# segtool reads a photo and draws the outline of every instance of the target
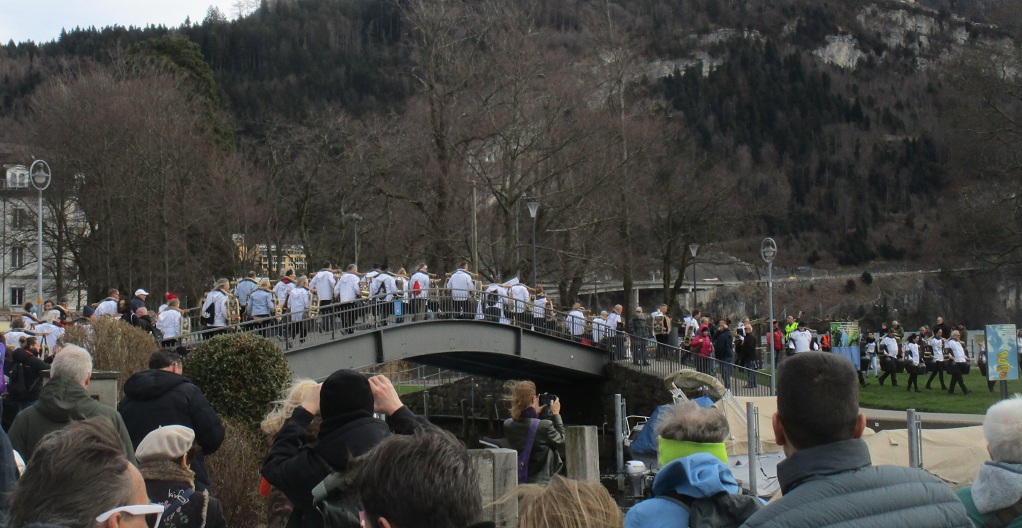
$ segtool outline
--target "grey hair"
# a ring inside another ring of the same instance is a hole
[[[724,441],[729,429],[728,423],[724,415],[720,410],[713,408],[703,408],[694,402],[689,401],[676,404],[669,412],[655,427],[658,435],[671,440],[686,441],[702,443],[718,443]]]
[[[51,378],[61,377],[70,379],[79,384],[84,385],[92,371],[93,363],[91,354],[86,350],[76,345],[67,345],[54,357],[51,369]]]
[[[949,337],[961,337],[961,334],[959,330],[952,330],[952,331]]]
[[[218,278],[214,284],[214,289],[218,289],[220,288],[229,286],[229,282],[228,279],[224,278]]]
[[[994,461],[1016,463],[1022,462],[1022,395],[1017,394],[1012,398],[998,402],[989,408],[983,422],[983,430],[984,436],[989,446],[991,457]]]
[[[357,270],[357,265],[353,263],[347,266],[347,271],[352,272]]]

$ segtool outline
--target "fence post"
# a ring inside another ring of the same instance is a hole
[[[917,468],[921,467],[920,453],[919,430],[916,415],[914,409],[907,409],[907,429],[909,449],[909,466],[913,468]]]
[[[572,426],[566,428],[566,465],[567,475],[569,479],[584,481],[598,484],[600,480],[598,438],[597,426]]]
[[[518,512],[518,501],[513,499],[500,503],[494,504],[494,502],[504,497],[517,487],[517,452],[512,449],[475,449],[469,451],[470,457],[480,480],[480,489],[484,506],[483,515],[483,521],[493,521],[498,528],[517,528]]]
[[[615,415],[614,428],[616,462],[616,472],[619,477],[623,474],[624,468],[624,451],[623,453],[624,428],[621,422],[627,418],[623,413],[624,402],[621,394],[614,394]]]
[[[754,496],[758,496],[757,482],[759,444],[759,437],[757,433],[758,425],[758,409],[754,408],[754,403],[750,401],[746,403],[747,430],[748,438],[748,468],[749,474],[748,483],[750,492]]]

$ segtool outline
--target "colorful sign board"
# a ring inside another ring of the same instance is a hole
[[[1012,324],[1001,324],[999,325],[986,325],[986,332],[985,336],[988,365],[988,380],[1010,380],[1019,379],[1018,348],[1016,338],[1016,326]]]
[[[846,357],[852,364],[856,370],[860,370],[860,331],[858,322],[853,321],[849,322],[832,322],[830,328],[832,352]]]

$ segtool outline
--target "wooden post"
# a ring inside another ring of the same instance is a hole
[[[517,500],[513,499],[494,505],[493,503],[503,498],[517,487],[517,452],[512,449],[478,449],[468,450],[474,467],[479,477],[484,508],[483,521],[491,521],[496,523],[497,528],[516,528],[518,519],[518,507]]]
[[[596,426],[571,426],[566,428],[566,466],[568,479],[584,481],[599,484],[600,480],[598,439],[598,430]]]

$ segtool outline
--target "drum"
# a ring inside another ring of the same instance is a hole
[[[319,315],[320,302],[319,295],[314,289],[310,294],[310,303],[308,311],[309,318],[315,318]]]
[[[656,315],[652,317],[652,329],[654,335],[661,335],[667,333],[666,326],[666,317],[662,315]]]

